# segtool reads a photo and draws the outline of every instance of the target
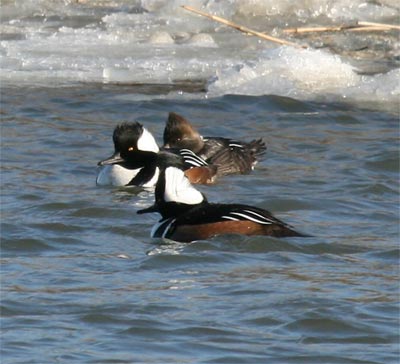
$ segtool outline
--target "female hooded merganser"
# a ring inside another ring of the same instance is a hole
[[[151,237],[167,238],[178,241],[185,242],[207,239],[217,235],[235,233],[246,235],[265,235],[277,237],[300,236],[306,236],[297,232],[293,228],[276,218],[268,210],[241,204],[221,204],[209,203],[203,194],[193,187],[182,171],[171,164],[160,168],[160,173],[155,192],[155,205],[137,212],[141,214],[151,212],[158,212],[163,218],[154,226],[151,232]]]
[[[113,134],[113,139],[115,151],[112,156],[98,163],[102,168],[97,176],[96,183],[100,185],[129,186],[154,187],[157,181],[159,173],[159,169],[154,161],[154,157],[159,151],[158,146],[152,134],[138,122],[132,123],[123,123],[115,128]],[[217,167],[208,164],[189,150],[180,150],[176,152],[182,161],[182,167],[192,183],[213,183],[216,175]]]
[[[209,163],[218,166],[218,176],[230,174],[247,174],[252,170],[257,162],[257,158],[265,153],[266,147],[262,139],[254,140],[248,143],[242,142],[220,137],[202,137],[196,129],[183,117],[175,113],[170,112],[164,131],[164,147],[171,148],[182,148],[189,149]]]

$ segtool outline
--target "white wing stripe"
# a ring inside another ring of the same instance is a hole
[[[191,163],[197,166],[208,165],[208,164],[205,160],[194,153],[190,150],[186,149],[180,149],[179,153],[180,153],[183,158],[184,158],[186,162]]]
[[[181,155],[185,158],[189,158],[195,160],[196,160],[200,163],[202,163],[206,165],[207,165],[207,162],[203,160],[203,159],[196,155],[184,153],[181,153]]]
[[[243,210],[243,211],[248,213],[265,220],[267,221],[274,222],[274,221],[265,216],[258,213],[254,211],[250,210]]]
[[[184,156],[184,158],[185,162],[186,162],[192,165],[200,167],[198,166],[203,166],[205,165],[201,163],[197,160],[191,157],[188,157]]]
[[[231,216],[225,215],[223,216],[221,216],[221,218],[234,221],[239,221],[239,219]]]
[[[264,220],[260,220],[256,218],[249,215],[247,215],[244,213],[234,212],[232,212],[229,214],[239,216],[251,221],[262,224],[272,224],[272,221],[265,218],[262,219]]]
[[[230,148],[231,147],[235,147],[243,149],[245,147],[243,145],[234,143],[229,143]]]
[[[162,238],[166,238],[165,237],[167,234],[171,226],[175,221],[177,219],[172,219],[170,223],[166,226],[162,234]]]
[[[166,220],[162,220],[155,224],[152,229],[151,233],[151,237],[154,238],[154,237],[158,237],[161,232],[161,238],[164,238],[165,236],[168,232],[171,226],[175,221],[177,219],[168,219]]]

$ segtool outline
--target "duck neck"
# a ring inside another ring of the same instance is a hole
[[[125,155],[121,152],[121,156],[124,160],[125,161],[121,164],[125,167],[131,169],[137,169],[145,167],[156,166],[157,162],[157,153],[148,151],[141,151],[139,150],[132,153]]]

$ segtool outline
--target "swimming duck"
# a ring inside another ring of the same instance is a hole
[[[148,208],[138,211],[139,214],[157,212],[161,215],[161,220],[155,224],[151,232],[151,237],[166,238],[182,242],[207,239],[217,235],[236,233],[246,235],[265,235],[277,237],[299,236],[306,236],[294,230],[287,224],[276,218],[267,210],[243,204],[231,204],[209,203],[204,195],[191,184],[181,169],[172,163],[159,164],[160,172],[155,190],[155,204]]]
[[[217,165],[219,169],[217,173],[219,176],[231,174],[246,174],[251,172],[256,164],[259,157],[265,153],[266,149],[265,143],[261,139],[253,140],[249,143],[238,141],[223,137],[203,137],[190,122],[180,115],[170,111],[163,134],[164,148],[184,148],[190,150],[210,164]]]
[[[99,162],[98,165],[102,167],[99,172],[96,181],[97,185],[132,186],[140,186],[146,188],[154,187],[158,179],[159,169],[153,159],[146,156],[160,153],[159,148],[153,136],[143,125],[138,122],[124,123],[116,126],[113,133],[114,151],[112,156]],[[192,183],[196,183],[209,184],[215,181],[217,171],[217,167],[209,164],[189,150],[172,150],[182,161],[182,167]],[[123,158],[129,154],[129,159]]]

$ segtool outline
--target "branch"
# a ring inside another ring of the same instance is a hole
[[[354,25],[342,25],[334,26],[310,27],[290,28],[282,30],[285,33],[296,34],[314,32],[325,32],[344,31],[342,30],[349,31],[385,31],[393,29],[397,29],[400,30],[400,26],[389,24],[376,23],[359,21]]]
[[[221,23],[228,26],[247,34],[256,36],[263,39],[280,44],[292,46],[299,48],[308,48],[305,46],[285,40],[281,39],[271,36],[265,34],[237,24],[223,18],[206,13],[192,7],[183,5],[182,8],[213,20]]]

